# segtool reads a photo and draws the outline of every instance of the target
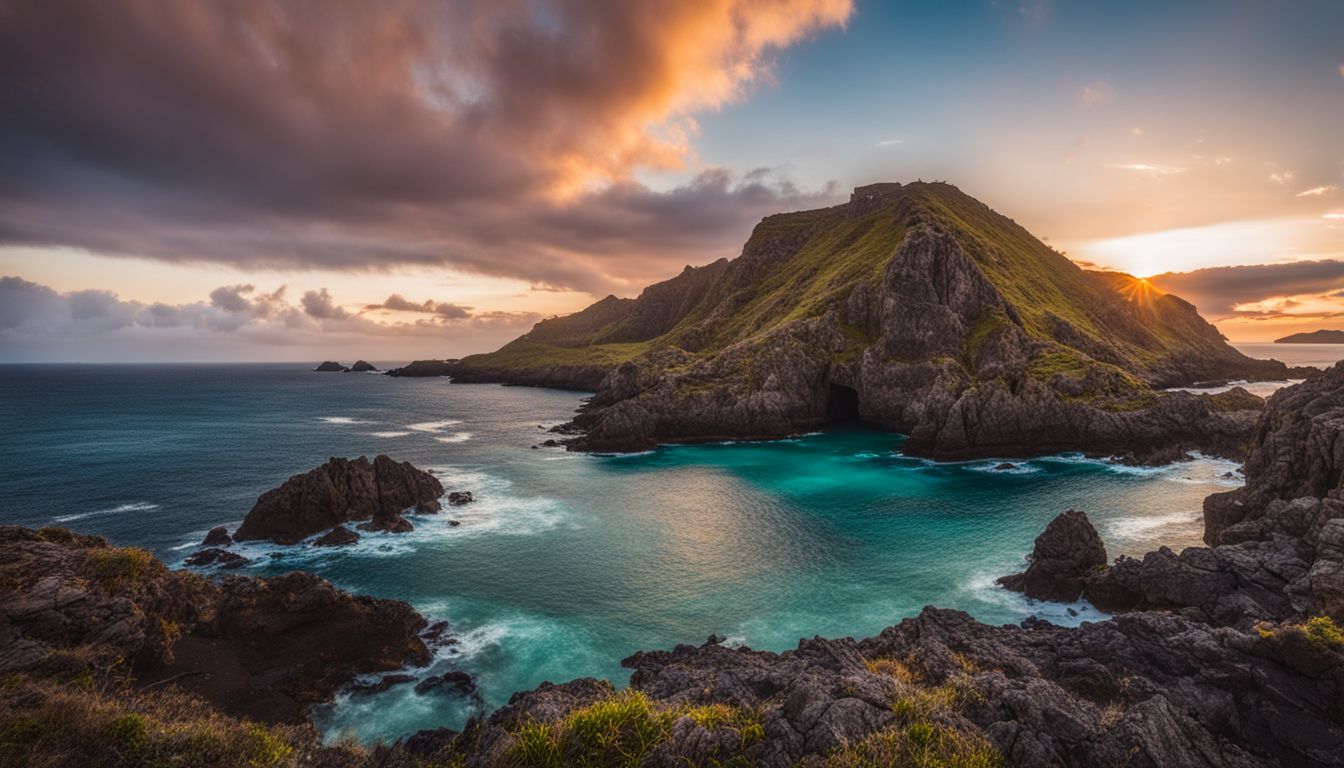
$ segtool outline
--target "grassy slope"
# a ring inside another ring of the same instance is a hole
[[[819,316],[842,300],[854,285],[878,279],[906,232],[889,204],[860,217],[850,217],[847,206],[769,216],[755,228],[740,258],[707,281],[693,269],[651,289],[638,300],[605,299],[577,314],[542,322],[531,332],[494,353],[466,357],[465,364],[493,368],[538,367],[560,365],[618,365],[663,344],[674,344],[705,355],[794,321]],[[1021,227],[949,184],[921,183],[904,186],[901,194],[944,230],[953,234],[1021,316],[1026,331],[1034,338],[1050,341],[1058,317],[1099,347],[1107,347],[1120,367],[1135,373],[1168,356],[1217,343],[1206,325],[1176,299],[1159,294],[1128,276],[1086,272]],[[679,281],[699,280],[696,286],[681,285],[680,294],[700,297],[685,304],[682,319],[663,334],[632,340],[626,319],[658,289],[676,289]],[[1042,374],[1077,373],[1097,364],[1086,352],[1055,344],[1039,367]],[[971,346],[1007,318],[988,317],[971,333]],[[618,334],[626,343],[591,343]],[[864,339],[861,329],[853,329],[856,340]]]

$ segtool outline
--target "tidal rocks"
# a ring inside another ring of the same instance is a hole
[[[191,566],[201,567],[216,565],[226,569],[233,569],[248,564],[250,560],[238,554],[225,549],[214,547],[200,550],[185,558],[184,563]]]
[[[430,654],[419,636],[427,621],[405,603],[351,595],[312,575],[300,573],[265,579],[228,575],[210,581],[191,571],[170,571],[145,551],[107,546],[105,540],[57,529],[34,530],[0,525],[0,581],[10,586],[0,590],[0,672],[57,673],[73,659],[86,659],[100,667],[120,660],[137,685],[173,685],[195,694],[222,711],[267,722],[303,722],[308,705],[324,700],[357,675],[396,670],[408,663],[427,663]]]
[[[344,546],[356,543],[360,540],[360,536],[342,525],[338,525],[331,530],[314,541],[312,546],[319,547],[333,547]]]
[[[443,488],[436,478],[406,462],[398,462],[380,454],[371,463],[365,456],[355,459],[333,458],[323,465],[304,474],[293,476],[281,486],[262,495],[234,534],[236,541],[268,539],[283,544],[296,543],[314,534],[347,522],[369,520],[373,530],[406,530],[409,524],[400,515],[409,508],[421,513],[438,512]]]
[[[463,695],[470,695],[476,693],[476,683],[469,673],[458,670],[454,670],[442,674],[427,677],[416,684],[414,690],[418,695],[437,690],[451,690]]]
[[[379,369],[371,364],[363,360],[359,360],[352,365],[348,370],[348,372],[377,372]]]
[[[473,502],[474,498],[472,492],[468,491],[459,492],[455,491],[448,494],[447,499],[450,506],[461,506]]]
[[[228,532],[226,526],[218,526],[210,530],[202,542],[202,546],[209,547],[226,547],[232,545],[233,541]]]
[[[385,374],[394,377],[441,377],[453,375],[455,367],[459,361],[455,359],[445,360],[423,360],[415,361],[405,366],[389,369]]]
[[[1085,580],[1107,566],[1108,561],[1106,551],[1099,535],[1083,512],[1071,510],[1061,514],[1049,523],[1044,532],[1036,539],[1029,566],[1025,572],[999,579],[999,583],[1008,588],[1039,600],[1067,602],[1077,600],[1082,593]]]
[[[344,372],[349,370],[338,362],[332,361],[325,361],[316,367],[314,370],[318,372]]]

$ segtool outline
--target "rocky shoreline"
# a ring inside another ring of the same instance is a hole
[[[1082,512],[1063,513],[1038,539],[1025,573],[1005,581],[1040,599],[1071,600],[1081,595],[1117,615],[1105,621],[1063,628],[1030,618],[1019,626],[987,627],[961,612],[930,607],[869,639],[811,639],[782,654],[726,646],[715,636],[702,645],[638,653],[621,662],[632,671],[628,690],[588,678],[517,693],[500,710],[471,720],[461,732],[430,730],[375,749],[321,746],[311,729],[266,731],[286,747],[276,765],[412,766],[721,765],[798,766],[923,765],[992,766],[1344,766],[1344,610],[1344,365],[1306,382],[1272,395],[1253,427],[1244,488],[1206,501],[1206,546],[1108,562],[1103,543]],[[349,595],[306,573],[263,579],[169,571],[147,554],[57,529],[0,528],[1,668],[21,695],[0,703],[0,726],[30,734],[74,679],[109,680],[109,669],[129,669],[107,700],[118,712],[155,713],[161,696],[198,696],[209,716],[301,724],[306,707],[331,695],[361,672],[391,673],[366,686],[403,684],[402,665],[421,663],[438,632],[404,603]],[[47,737],[26,736],[0,744],[4,757],[39,755]],[[472,681],[451,674],[431,684],[469,696]],[[168,727],[146,731],[170,742]]]

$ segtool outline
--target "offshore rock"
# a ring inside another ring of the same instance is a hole
[[[210,530],[202,542],[202,546],[211,547],[226,547],[232,545],[233,541],[228,532],[226,527],[222,526],[218,526]]]
[[[356,543],[360,540],[360,536],[342,525],[338,525],[330,531],[318,538],[313,542],[313,546],[320,547],[332,547],[343,546]]]
[[[350,372],[377,372],[378,368],[363,360],[359,360],[352,365],[348,370]]]
[[[349,370],[338,362],[332,361],[325,361],[316,367],[314,370],[318,372],[343,372]]]
[[[410,524],[400,516],[408,508],[423,513],[439,511],[443,489],[436,477],[405,462],[398,462],[379,454],[371,463],[365,456],[355,459],[333,458],[323,465],[304,474],[293,476],[281,486],[262,495],[234,534],[237,541],[267,539],[283,544],[291,544],[346,522],[368,520],[371,530],[406,530]]]
[[[1082,592],[1085,579],[1106,567],[1108,560],[1106,551],[1099,535],[1083,512],[1071,510],[1057,516],[1036,540],[1033,551],[1029,557],[1030,564],[1025,572],[999,579],[999,583],[1009,589],[1022,592],[1029,597],[1049,601],[1070,602],[1078,599]]]

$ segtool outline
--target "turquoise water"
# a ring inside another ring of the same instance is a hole
[[[1113,555],[1198,543],[1202,497],[1238,484],[1229,462],[1205,460],[1154,470],[1125,468],[1077,457],[1048,457],[996,472],[994,460],[940,466],[899,455],[900,436],[851,428],[770,443],[680,446],[632,456],[597,457],[529,447],[549,436],[538,427],[563,422],[580,402],[578,393],[355,374],[316,374],[298,366],[0,366],[0,521],[30,525],[60,524],[152,550],[178,564],[212,525],[236,525],[260,493],[334,456],[385,453],[437,471],[448,490],[471,490],[480,501],[442,515],[411,517],[418,530],[404,535],[371,534],[353,548],[334,550],[254,545],[241,549],[257,561],[243,571],[264,576],[297,568],[313,571],[350,590],[408,600],[428,616],[450,620],[461,642],[442,651],[429,673],[456,666],[477,675],[483,696],[479,703],[401,686],[379,695],[344,697],[318,716],[332,738],[350,731],[364,739],[391,738],[425,727],[459,726],[473,708],[499,706],[515,690],[590,674],[625,683],[619,660],[637,650],[701,642],[711,631],[756,648],[786,649],[805,636],[870,635],[929,604],[961,608],[989,622],[1016,622],[1036,611],[1062,623],[1098,617],[1088,606],[1033,605],[992,585],[994,577],[1019,569],[1033,539],[1053,516],[1071,507],[1088,511]]]

